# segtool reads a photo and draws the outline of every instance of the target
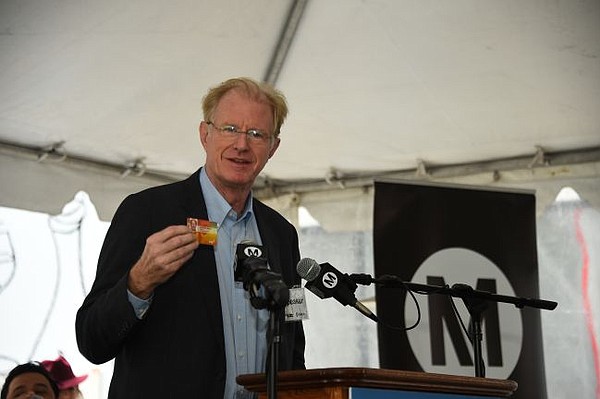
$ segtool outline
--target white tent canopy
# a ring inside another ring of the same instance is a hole
[[[201,119],[201,99],[209,87],[233,76],[247,76],[275,84],[288,98],[291,113],[281,132],[281,145],[256,185],[255,193],[297,223],[299,205],[305,206],[327,232],[301,241],[310,256],[338,261],[350,272],[373,272],[369,233],[373,212],[373,180],[404,179],[535,190],[539,215],[565,185],[573,188],[596,208],[585,214],[590,248],[596,248],[600,203],[600,1],[503,0],[223,0],[126,0],[1,0],[0,9],[0,207],[5,211],[0,227],[5,249],[9,230],[22,237],[19,270],[31,273],[17,278],[25,285],[31,281],[43,287],[42,300],[54,286],[57,309],[64,307],[72,318],[88,285],[79,284],[93,275],[80,273],[81,259],[66,250],[72,246],[90,259],[98,252],[83,248],[85,224],[107,226],[90,210],[88,223],[69,217],[79,229],[65,233],[53,230],[52,222],[74,214],[73,204],[92,202],[100,219],[107,221],[127,194],[189,175],[205,162],[197,131]],[[580,302],[579,259],[571,224],[562,222],[563,209],[555,205],[538,220],[542,297],[561,302],[561,317],[552,316],[546,336],[549,392],[558,397],[565,391],[593,390],[580,353],[590,355]],[[310,366],[374,364],[375,326],[355,323],[361,315],[350,310],[326,332],[308,327],[309,354],[319,361]],[[8,346],[13,363],[32,356],[31,340],[39,326],[34,324],[22,338],[7,330],[19,345]],[[366,334],[369,357],[335,348],[342,334]],[[3,259],[9,265],[0,276],[0,285],[5,288],[17,265],[15,253]],[[340,310],[338,303],[320,301],[318,308],[324,321]],[[47,325],[52,337],[75,344],[68,334],[63,337],[56,318]],[[35,211],[24,221],[9,218],[7,207]],[[11,317],[36,316],[4,307]],[[47,247],[36,241],[32,252],[32,231],[37,238],[47,237]],[[9,289],[27,293],[27,300],[40,302],[15,283]],[[352,246],[359,236],[356,253],[338,249]],[[12,293],[4,289],[2,297],[12,303]],[[567,357],[578,367],[562,368]],[[333,348],[333,359],[318,355]],[[595,266],[590,286],[599,280]],[[68,358],[79,358],[73,345]],[[87,271],[95,271],[95,262],[90,260]],[[62,249],[63,263],[55,261]],[[584,382],[572,383],[574,374]],[[101,380],[96,372],[89,380]]]
[[[102,219],[109,219],[125,193],[192,173],[204,160],[197,135],[201,99],[207,88],[231,76],[247,76],[272,82],[287,95],[292,113],[283,128],[281,148],[265,169],[257,191],[263,198],[287,195],[277,200],[286,207],[355,197],[363,201],[375,176],[396,177],[536,188],[544,205],[565,184],[572,185],[598,206],[600,145],[600,2],[592,0],[574,2],[465,0],[456,2],[411,0],[235,1],[28,1],[7,0],[0,2],[0,125],[1,204],[54,213],[80,189],[90,192]]]

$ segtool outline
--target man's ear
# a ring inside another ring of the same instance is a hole
[[[269,159],[274,155],[280,143],[280,138],[278,137],[276,137],[273,146],[269,152]]]
[[[205,121],[201,121],[199,127],[199,135],[201,143],[205,149],[206,146],[206,142],[208,133],[208,126]]]

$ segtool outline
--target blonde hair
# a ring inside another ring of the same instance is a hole
[[[250,78],[244,77],[239,77],[226,80],[220,84],[210,89],[203,99],[202,104],[203,113],[205,121],[212,121],[215,109],[223,96],[231,90],[242,90],[250,99],[268,104],[272,108],[274,130],[273,134],[277,137],[288,113],[287,103],[284,94],[269,84],[262,82],[258,82]]]

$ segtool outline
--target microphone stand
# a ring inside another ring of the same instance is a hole
[[[267,399],[277,399],[277,375],[279,367],[279,346],[281,341],[280,322],[283,308],[289,299],[289,289],[287,295],[283,294],[283,298],[274,299],[267,289],[267,298],[262,298],[257,296],[251,297],[251,303],[254,308],[259,309],[268,309],[270,313],[269,320],[269,333],[271,334],[269,346],[269,354],[270,352],[269,364],[266,371],[267,383]]]
[[[277,399],[277,374],[279,366],[279,346],[281,341],[280,328],[280,310],[276,307],[270,307],[270,331],[272,335],[270,345],[270,360],[267,375],[267,399]]]
[[[462,299],[471,317],[471,324],[470,328],[472,337],[473,354],[475,367],[475,377],[485,377],[485,368],[482,353],[482,341],[483,337],[482,326],[482,314],[488,307],[489,302],[485,299],[474,296],[461,296]],[[463,291],[467,293],[474,291],[471,287],[465,284],[454,284],[452,289],[459,291]]]
[[[482,341],[483,335],[481,326],[482,316],[483,312],[487,309],[489,302],[493,302],[513,304],[520,309],[527,307],[550,310],[554,310],[557,306],[557,302],[539,299],[516,297],[494,294],[486,291],[476,290],[466,284],[457,283],[450,287],[445,287],[401,281],[397,276],[385,275],[378,278],[374,278],[367,274],[352,274],[348,277],[357,284],[369,285],[373,283],[380,286],[396,288],[403,288],[419,294],[440,294],[454,297],[458,297],[462,299],[471,317],[472,343],[476,377],[485,377],[484,363],[482,353]]]

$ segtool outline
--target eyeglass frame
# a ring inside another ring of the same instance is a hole
[[[208,120],[204,122],[209,126],[211,126],[216,129],[222,133],[229,134],[233,134],[228,137],[235,138],[239,137],[240,134],[244,134],[248,139],[250,143],[261,143],[263,142],[271,147],[273,144],[277,136],[274,134],[268,134],[261,130],[262,129],[251,128],[244,131],[240,129],[235,125],[231,124],[225,124],[221,126],[217,126],[213,121]],[[228,131],[224,128],[229,127],[236,129],[232,131]],[[253,135],[253,133],[258,133],[258,136]],[[234,137],[233,133],[237,134]],[[263,141],[263,136],[265,138]]]

